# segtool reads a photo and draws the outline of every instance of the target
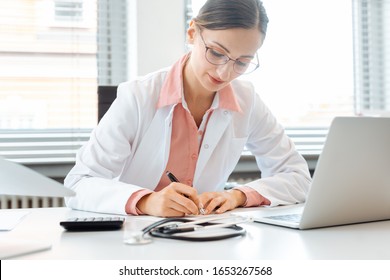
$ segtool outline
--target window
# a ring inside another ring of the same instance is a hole
[[[258,53],[261,67],[252,74],[242,76],[241,79],[249,79],[255,86],[260,96],[270,108],[277,118],[285,127],[316,128],[327,128],[335,115],[354,115],[353,68],[352,19],[351,2],[334,0],[324,1],[296,0],[298,1],[282,0],[277,1],[265,0],[263,2],[270,20],[265,41]],[[192,0],[195,15],[205,0]]]
[[[69,1],[60,1],[56,0],[55,3],[55,19],[61,21],[81,21],[83,17],[83,2],[81,1],[77,1],[73,0]]]
[[[259,70],[247,78],[254,83],[260,95],[266,102],[277,117],[287,127],[328,127],[334,116],[363,115],[390,115],[390,109],[390,29],[390,1],[375,0],[329,1],[315,1],[305,0],[293,1],[283,0],[277,1],[263,0],[270,19],[267,37],[264,45],[259,52],[261,66]],[[192,0],[193,13],[196,14],[206,0]]]
[[[0,129],[64,129],[91,128],[96,124],[97,52],[96,36],[97,32],[96,17],[96,1],[69,1],[35,0],[28,1],[16,0],[0,1],[0,22],[2,27],[0,31],[0,65],[7,66],[0,69]]]
[[[1,0],[0,5],[0,82],[0,155],[24,163],[53,163],[74,161],[76,151],[88,137],[90,129],[97,123],[97,45],[96,41],[97,29],[96,0],[32,0],[28,1],[18,0]]]
[[[374,0],[353,0],[353,8],[355,68],[355,93],[356,109],[357,113],[365,115],[390,115],[390,109],[390,32],[390,1]]]
[[[128,59],[128,42],[127,37],[128,31],[127,24],[128,20],[127,11],[127,0],[121,0],[112,1],[108,0],[98,0],[98,37],[97,35],[98,45],[97,59],[98,63],[98,81],[99,85],[116,85],[127,80],[128,78],[128,69],[127,65]]]
[[[152,2],[155,9],[150,8],[151,1],[105,0],[5,0],[0,2],[0,63],[8,67],[0,67],[0,154],[15,161],[32,165],[39,171],[52,168],[62,176],[74,160],[76,151],[88,139],[90,131],[97,124],[97,85],[115,85],[139,74],[143,74],[168,65],[167,61],[173,57],[177,58],[184,50],[184,2],[180,0],[173,1],[169,0]],[[127,31],[128,19],[131,23],[133,32]],[[158,30],[157,26],[166,30],[164,34]],[[173,43],[164,41],[168,35]],[[154,36],[143,36],[154,32]],[[151,26],[153,20],[159,23]],[[157,52],[155,43],[159,41]],[[129,55],[131,63],[127,62]]]

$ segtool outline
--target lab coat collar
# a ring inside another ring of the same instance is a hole
[[[182,74],[184,65],[190,57],[190,53],[188,53],[175,63],[169,71],[162,87],[157,105],[157,108],[162,108],[162,107],[176,104],[180,103],[184,103],[183,92],[183,76]],[[216,95],[217,103],[216,105],[220,108],[229,110],[233,111],[242,112],[240,105],[238,103],[231,85],[230,84],[225,87],[219,91],[218,91]]]

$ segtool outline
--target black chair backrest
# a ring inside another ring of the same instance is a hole
[[[117,95],[117,86],[98,86],[98,123],[107,111],[115,99]]]

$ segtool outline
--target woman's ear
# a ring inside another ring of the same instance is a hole
[[[189,24],[189,28],[187,30],[187,43],[189,44],[193,44],[194,42],[194,40],[196,32],[196,25],[194,21],[192,19]]]

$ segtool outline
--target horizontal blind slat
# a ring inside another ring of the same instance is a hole
[[[91,129],[85,129],[78,132],[71,130],[62,130],[58,131],[48,130],[42,130],[38,131],[32,130],[13,131],[9,130],[5,131],[0,131],[0,156],[7,158],[20,163],[71,163],[75,161],[76,154],[80,147],[86,143],[89,139]],[[327,133],[327,128],[316,129],[294,128],[286,129],[286,133],[293,141],[298,151],[304,155],[317,155],[321,152]],[[242,155],[249,155],[249,151],[245,150]]]

